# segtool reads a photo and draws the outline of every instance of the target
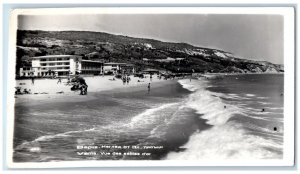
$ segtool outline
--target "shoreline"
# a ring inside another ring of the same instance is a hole
[[[71,95],[70,98],[63,95],[45,100],[41,99],[45,96],[40,96],[41,101],[37,100],[20,103],[15,107],[16,111],[15,120],[15,133],[14,146],[16,150],[14,155],[14,159],[19,162],[28,162],[32,161],[47,162],[51,157],[44,159],[27,159],[23,154],[31,154],[30,150],[32,146],[36,146],[47,151],[50,149],[55,149],[55,153],[58,152],[62,154],[66,153],[60,161],[65,161],[77,155],[73,151],[65,152],[65,148],[71,148],[69,144],[75,144],[79,142],[92,141],[96,144],[104,144],[102,143],[125,145],[147,145],[147,143],[154,145],[162,145],[164,148],[160,150],[148,150],[152,155],[148,157],[143,157],[138,160],[154,160],[163,159],[169,152],[181,150],[180,146],[187,142],[190,135],[198,128],[206,129],[205,120],[199,119],[199,115],[195,113],[193,109],[179,109],[182,98],[191,93],[175,80],[168,80],[158,81],[151,83],[151,90],[149,94],[147,86],[143,85],[125,88],[116,88],[111,90],[87,93],[89,96]],[[99,156],[99,160],[109,160],[110,158]],[[88,136],[96,137],[98,138],[89,140]],[[125,157],[129,159],[137,159],[134,157]],[[177,119],[181,119],[178,123]],[[184,125],[191,125],[187,127]]]
[[[211,73],[207,74],[197,75],[195,77],[199,79],[202,78],[211,79],[209,80],[220,79],[226,77],[232,76],[236,76],[251,75],[284,75],[284,73]]]
[[[276,72],[264,73],[266,72],[259,73],[255,73],[249,72],[251,73],[210,73],[202,74],[203,76],[208,75],[223,75],[227,76],[238,75],[248,75],[246,74],[253,75],[264,75],[275,74],[273,75],[280,74],[286,74],[283,72]]]
[[[14,95],[15,97],[15,106],[22,105],[27,106],[36,105],[54,102],[80,102],[94,100],[98,98],[97,96],[106,95],[110,95],[120,93],[130,93],[144,91],[145,91],[146,94],[148,90],[147,87],[147,83],[142,83],[140,84],[128,86],[127,85],[115,87],[111,89],[105,89],[97,91],[93,91],[89,92],[89,90],[87,95],[79,95],[79,92],[75,92],[71,91],[67,93],[57,94],[30,94]],[[151,90],[153,91],[157,88],[166,86],[167,85],[172,85],[177,84],[179,79],[176,79],[172,80],[162,80],[149,82],[151,83]]]
[[[47,162],[52,159],[52,156],[40,159],[23,159],[23,153],[31,154],[30,149],[32,145],[37,145],[42,149],[48,150],[55,149],[55,152],[51,151],[51,155],[57,160],[62,161],[67,161],[74,157],[78,158],[72,149],[71,144],[90,142],[97,144],[103,144],[103,142],[108,144],[127,145],[161,145],[165,148],[161,150],[148,150],[153,155],[149,158],[133,157],[120,158],[125,160],[154,160],[177,159],[183,158],[187,156],[192,157],[199,152],[205,155],[207,151],[213,150],[217,156],[219,147],[211,143],[211,139],[223,135],[231,135],[228,137],[238,137],[246,138],[243,133],[244,127],[231,127],[244,121],[245,117],[239,117],[234,115],[236,110],[233,106],[234,103],[227,103],[216,99],[204,90],[196,93],[187,90],[182,83],[178,83],[178,79],[173,80],[163,80],[151,82],[151,90],[148,94],[147,82],[136,86],[130,85],[124,87],[119,85],[112,89],[93,92],[89,92],[87,96],[75,95],[68,97],[65,94],[45,100],[40,96],[41,101],[37,100],[26,102],[15,107],[18,114],[14,115],[18,121],[15,125],[15,132],[20,133],[16,137],[16,145],[22,143],[21,139],[30,141],[29,142],[15,147],[19,148],[17,152],[23,152],[21,153],[15,153],[15,159],[29,161]],[[193,79],[191,83],[189,79],[185,79],[187,85],[197,85],[203,81]],[[216,139],[217,144],[229,142],[235,144],[229,139]],[[97,156],[94,160],[112,160],[109,157]],[[193,100],[186,101],[183,97],[189,94],[193,94],[188,98]],[[255,118],[250,118],[251,124],[257,125]],[[206,101],[201,100],[207,98],[211,107],[206,107]],[[231,149],[229,148],[224,150],[224,154],[230,153]],[[181,108],[184,102],[188,102],[189,106]],[[230,114],[230,122],[225,121],[228,114]],[[70,152],[65,152],[65,148],[70,148]],[[64,156],[54,156],[58,152]],[[243,94],[244,88],[238,88],[242,90],[239,94]],[[250,148],[245,150],[247,153],[253,149]],[[206,117],[213,114],[218,114],[211,117]],[[204,145],[199,150],[198,145]],[[224,118],[216,115],[225,115]],[[219,83],[223,81],[211,81]],[[267,124],[273,125],[273,121]],[[237,139],[238,142],[244,139]],[[224,109],[224,104],[228,106]],[[253,132],[253,137],[257,135]],[[114,161],[119,158],[113,158]],[[237,93],[237,89],[233,88]]]

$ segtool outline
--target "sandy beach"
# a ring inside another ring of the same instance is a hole
[[[151,89],[167,84],[173,83],[177,80],[167,80],[159,79],[155,74],[151,80],[148,75],[148,78],[141,79],[137,77],[130,76],[130,82],[124,84],[121,79],[111,80],[115,77],[111,76],[100,76],[84,77],[85,80],[88,86],[88,95],[79,95],[80,91],[72,91],[69,89],[73,86],[67,84],[67,79],[61,79],[62,83],[58,83],[58,79],[35,79],[33,84],[31,80],[16,80],[16,87],[21,87],[21,92],[26,88],[27,90],[31,89],[31,94],[15,95],[15,103],[22,103],[27,105],[31,105],[37,102],[47,103],[50,102],[66,102],[64,101],[73,102],[84,101],[96,99],[94,98],[95,93],[105,93],[103,94],[114,93],[124,91],[130,92],[131,91],[148,91],[147,87],[150,82]]]

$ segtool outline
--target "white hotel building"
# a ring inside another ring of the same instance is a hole
[[[55,72],[55,76],[60,76],[75,75],[77,71],[77,73],[87,75],[97,75],[102,73],[103,65],[103,63],[99,61],[84,60],[81,56],[71,55],[50,55],[46,56],[32,57],[32,67],[26,67],[20,68],[20,76],[45,76],[49,75],[49,71]]]

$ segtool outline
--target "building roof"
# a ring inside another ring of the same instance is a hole
[[[130,66],[135,66],[132,64],[121,64],[119,65]]]
[[[104,63],[104,65],[126,65],[126,63],[119,63],[111,62],[107,62],[109,63]]]
[[[97,61],[89,60],[82,60],[82,62],[89,62],[102,63],[101,61]]]
[[[43,56],[31,57],[36,59],[49,58],[63,58],[75,56],[77,55],[46,55],[48,56]]]

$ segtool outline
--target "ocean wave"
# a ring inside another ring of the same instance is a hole
[[[41,136],[31,141],[26,141],[16,147],[15,150],[27,150],[31,152],[37,152],[41,151],[39,142],[44,141],[49,141],[56,138],[62,138],[71,136],[71,134],[84,132],[93,131],[95,130],[95,128],[91,128],[91,129],[82,130],[74,131],[70,131],[56,134],[46,135]]]
[[[282,154],[280,150],[283,144],[275,143],[275,141],[262,138],[262,137],[249,134],[244,130],[240,124],[233,122],[228,122],[227,124],[216,126],[208,130],[194,133],[190,138],[189,142],[182,147],[187,149],[182,152],[172,152],[167,155],[165,159],[170,160],[210,160],[243,159],[267,159],[282,158]]]
[[[226,103],[221,97],[240,97],[238,94],[232,94],[228,95],[220,93],[216,93],[206,90],[207,86],[207,82],[202,80],[191,82],[184,80],[180,80],[179,83],[185,88],[189,88],[193,92],[189,97],[186,103],[186,106],[194,109],[199,114],[201,114],[201,118],[207,119],[207,123],[214,126],[212,128],[202,131],[198,131],[194,133],[186,144],[181,147],[187,149],[180,152],[171,152],[164,158],[168,160],[202,160],[242,159],[278,159],[283,157],[282,150],[282,141],[275,141],[281,138],[278,134],[282,131],[280,127],[277,134],[268,129],[259,127],[251,127],[256,130],[268,134],[264,136],[258,136],[247,130],[244,124],[238,122],[234,119],[229,119],[235,116],[241,118],[244,116],[254,119],[268,120],[270,118],[261,117],[270,113],[268,112],[258,112],[260,111],[252,108],[246,108],[244,104]],[[248,94],[247,97],[254,97],[254,94]],[[268,139],[267,136],[273,136],[274,138]],[[254,112],[256,116],[252,116]],[[250,125],[252,124],[246,123],[244,123]]]
[[[270,97],[257,97],[257,99],[268,99]]]
[[[186,102],[186,107],[189,107],[197,111],[196,112],[196,113],[201,114],[201,119],[202,118],[206,119],[208,124],[213,125],[221,125],[226,123],[228,119],[234,115],[235,114],[241,113],[239,107],[232,105],[224,103],[220,97],[223,94],[211,92],[207,90],[206,91],[207,85],[205,82],[196,81],[190,82],[187,80],[180,80],[179,82],[184,88],[187,87],[187,88],[195,90],[194,93],[190,94],[190,95]]]
[[[264,107],[264,108],[272,110],[283,110],[285,108],[281,107]]]
[[[245,96],[252,97],[257,96],[254,94],[245,94]]]
[[[262,105],[270,105],[272,103],[268,102],[264,102],[258,101],[256,102]]]
[[[274,131],[273,127],[269,126],[271,127],[263,127],[251,124],[252,125],[243,125],[250,129],[252,129],[256,131],[257,132],[266,134],[281,138],[283,138],[283,126],[281,125],[276,126],[277,130],[275,131]]]
[[[151,133],[152,137],[153,135],[160,136],[156,133],[161,131],[161,129],[168,124],[168,123],[172,118],[172,113],[176,111],[176,109],[180,108],[179,103],[167,103],[161,104],[157,107],[157,105],[152,108],[148,109],[125,122],[115,122],[111,124],[98,126],[96,124],[93,128],[87,129],[77,130],[54,134],[49,134],[38,137],[31,141],[26,141],[19,145],[14,149],[17,151],[24,150],[30,152],[41,152],[40,142],[51,141],[57,138],[69,138],[77,135],[83,133],[91,133],[96,135],[101,134],[101,137],[103,137],[103,134],[108,135],[108,137],[112,138],[111,141],[117,140],[119,136],[129,132],[135,132],[136,135],[140,134]],[[90,144],[94,140],[86,139],[76,138],[77,144]],[[137,129],[140,132],[136,132]],[[159,131],[155,130],[159,129]]]
[[[164,113],[161,113],[164,112],[169,112],[167,111],[173,112],[170,110],[165,110],[168,108],[173,107],[177,107],[178,105],[178,103],[168,103],[166,104],[161,104],[161,106],[151,108],[146,110],[140,114],[132,118],[128,125],[128,126],[136,128],[138,126],[142,126],[144,127],[149,124],[149,125],[153,125],[153,122],[157,122],[159,120],[157,119],[162,120],[166,118],[163,118]],[[168,114],[165,113],[167,116]]]

